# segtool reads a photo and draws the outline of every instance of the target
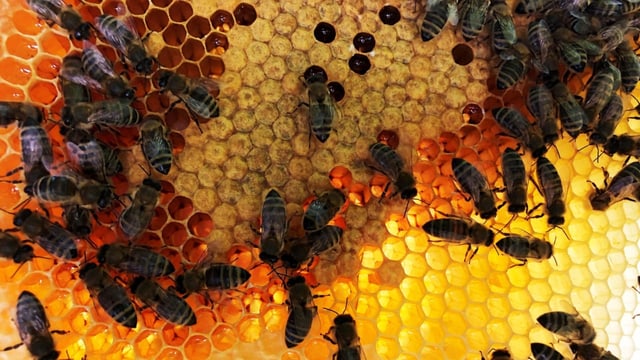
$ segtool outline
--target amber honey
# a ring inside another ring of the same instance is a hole
[[[491,248],[481,248],[470,263],[464,263],[466,248],[431,242],[420,226],[440,213],[473,214],[473,204],[457,190],[449,163],[455,155],[476,164],[495,187],[502,187],[499,158],[505,147],[515,147],[515,141],[502,136],[489,110],[502,105],[523,106],[522,91],[499,92],[491,87],[493,65],[486,41],[465,45],[450,27],[429,43],[420,41],[418,32],[424,9],[410,2],[390,1],[400,10],[401,20],[385,26],[378,15],[385,2],[247,2],[185,2],[130,0],[125,4],[140,34],[152,33],[147,44],[157,57],[160,65],[191,77],[209,77],[222,83],[218,96],[222,116],[202,123],[202,135],[181,104],[166,112],[174,98],[156,89],[156,79],[133,78],[139,110],[164,114],[176,156],[172,172],[163,181],[162,196],[148,231],[137,241],[166,255],[180,271],[201,261],[209,248],[215,259],[251,269],[249,285],[234,292],[212,293],[213,307],[198,293],[188,298],[199,322],[190,328],[166,324],[147,309],[139,312],[139,328],[130,330],[114,323],[93,301],[77,275],[77,264],[38,259],[21,267],[7,260],[0,261],[4,314],[12,313],[19,290],[29,289],[43,301],[53,329],[69,330],[69,334],[54,337],[63,357],[98,359],[185,359],[261,357],[275,359],[328,359],[337,349],[322,338],[336,316],[324,307],[354,315],[366,359],[480,359],[479,351],[508,347],[517,360],[529,356],[529,342],[551,343],[568,358],[570,350],[534,323],[537,316],[570,302],[597,328],[596,343],[626,360],[639,356],[640,320],[632,320],[640,296],[634,290],[640,257],[637,203],[622,202],[603,212],[592,212],[587,198],[593,190],[587,179],[602,185],[602,167],[617,173],[625,159],[602,156],[595,165],[596,151],[581,137],[574,142],[564,137],[548,153],[566,184],[567,221],[563,228],[549,230],[544,219],[514,219],[501,208],[494,225],[544,236],[555,245],[555,260],[512,268],[513,261]],[[285,349],[283,336],[287,316],[286,291],[268,266],[259,264],[254,242],[263,192],[273,186],[283,194],[294,223],[310,195],[332,187],[345,191],[352,205],[334,222],[345,229],[341,250],[319,258],[303,273],[317,294],[330,295],[315,300],[319,311],[308,338],[296,349]],[[61,58],[82,45],[69,40],[64,31],[38,20],[22,0],[6,0],[6,10],[0,17],[0,100],[31,101],[50,110],[54,120],[63,102],[56,83]],[[325,145],[308,137],[307,110],[296,106],[307,98],[301,75],[311,64],[323,67],[330,80],[343,84],[346,95],[338,104],[342,117]],[[411,202],[405,215],[403,201],[379,198],[388,179],[368,169],[361,161],[384,129],[384,139],[395,144],[416,178],[420,201]],[[143,162],[135,131],[125,132],[111,142],[134,150],[122,156],[130,166],[114,185],[119,195],[133,191],[146,175],[134,164]],[[358,32],[375,36],[375,52],[365,55],[372,66],[363,76],[350,70],[351,42]],[[0,174],[20,166],[18,131],[13,125],[0,130]],[[90,239],[98,245],[118,241],[114,214],[101,214]],[[10,211],[25,198],[21,184],[0,183],[0,208]],[[74,3],[88,20],[101,12],[114,13],[123,3]],[[312,32],[321,20],[333,24],[338,35],[330,44],[317,41]],[[3,347],[20,341],[8,314],[0,326]],[[0,359],[28,357],[25,348],[0,353]],[[528,190],[530,208],[543,199],[531,183]],[[55,146],[63,143],[54,122],[47,125]],[[622,122],[616,132],[640,131],[638,124]],[[101,49],[120,67],[116,54],[98,40]],[[1,214],[0,228],[12,228],[11,216]],[[52,211],[52,218],[59,221],[60,211]],[[625,109],[634,107],[625,97]],[[89,258],[95,251],[85,245]]]

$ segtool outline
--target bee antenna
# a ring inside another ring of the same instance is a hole
[[[331,312],[337,315],[341,315],[339,313],[332,309],[324,307],[326,308],[323,309]]]
[[[588,144],[582,147],[577,149],[578,153],[579,152],[588,147],[592,145],[590,144]]]
[[[24,264],[26,263],[26,261],[22,261],[24,262],[21,262],[17,268],[11,276],[10,279],[14,279],[13,278]]]
[[[26,199],[19,203],[15,206],[14,206],[13,210],[17,210],[15,209],[22,210],[32,199],[32,197],[27,197]]]
[[[141,165],[140,164],[139,162],[138,164],[137,164],[144,173],[149,177],[151,176],[151,175],[150,171],[146,169]]]
[[[18,213],[8,211],[2,208],[0,208],[0,212],[1,211],[8,214],[16,216],[15,215]]]

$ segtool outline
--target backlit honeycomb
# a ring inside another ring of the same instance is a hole
[[[596,149],[577,150],[588,143],[582,135],[575,143],[563,138],[549,153],[566,185],[568,210],[565,228],[549,230],[545,238],[555,243],[555,260],[511,268],[513,261],[491,248],[481,248],[469,265],[463,262],[466,248],[431,243],[419,226],[435,215],[422,203],[412,203],[405,218],[403,201],[377,201],[386,180],[370,172],[362,162],[381,129],[395,130],[400,138],[399,152],[411,163],[421,199],[443,213],[471,214],[474,206],[455,190],[450,163],[452,156],[462,157],[483,169],[492,184],[500,188],[499,153],[514,142],[501,136],[494,120],[483,116],[476,104],[488,109],[505,104],[522,105],[522,92],[488,93],[487,81],[494,66],[486,43],[472,42],[474,59],[465,66],[455,64],[451,51],[460,39],[450,28],[427,44],[419,40],[418,28],[423,10],[411,1],[389,1],[400,9],[403,19],[393,26],[383,25],[377,15],[384,1],[302,2],[251,1],[258,15],[255,22],[232,1],[128,0],[126,5],[140,34],[151,33],[147,44],[163,66],[187,75],[219,78],[223,86],[219,95],[221,116],[204,124],[201,135],[180,104],[166,114],[176,157],[172,172],[163,180],[163,194],[153,221],[139,243],[159,248],[178,268],[198,262],[207,246],[218,258],[252,270],[250,285],[238,292],[213,294],[215,305],[212,311],[197,294],[187,299],[197,313],[198,323],[189,328],[167,324],[145,309],[134,331],[119,326],[94,305],[73,265],[38,258],[20,268],[10,261],[0,260],[0,314],[0,348],[20,341],[11,318],[18,293],[27,288],[44,301],[53,329],[69,330],[68,335],[54,337],[64,357],[98,359],[200,359],[211,358],[328,359],[337,350],[320,336],[328,330],[335,315],[323,308],[354,314],[366,359],[479,359],[479,352],[508,346],[517,360],[529,356],[529,342],[553,343],[555,338],[535,323],[535,317],[568,301],[592,322],[598,331],[596,342],[624,359],[640,358],[640,326],[631,316],[637,312],[638,294],[631,289],[636,280],[640,256],[637,203],[621,202],[605,212],[592,212],[587,198],[592,189],[588,179],[602,185],[602,165],[614,174],[623,166],[624,158],[603,156],[595,165]],[[311,193],[333,186],[347,191],[352,204],[344,216],[346,227],[341,252],[324,257],[313,264],[307,279],[318,284],[313,293],[331,295],[316,299],[319,311],[308,338],[299,348],[286,350],[283,337],[287,314],[286,293],[267,265],[258,265],[257,252],[245,243],[253,240],[263,194],[271,186],[280,190],[288,204],[288,214],[297,214]],[[39,21],[22,0],[0,0],[0,100],[30,101],[49,108],[54,118],[63,103],[56,87],[61,58],[82,44],[70,42],[64,32]],[[307,111],[296,107],[307,94],[299,77],[312,63],[325,68],[331,81],[342,82],[346,91],[337,128],[324,145],[308,138]],[[371,69],[364,77],[348,70],[351,40],[358,31],[376,35]],[[151,112],[165,112],[172,99],[158,92],[151,79],[135,78],[139,107]],[[2,173],[20,166],[18,130],[12,126],[0,129],[0,157]],[[116,14],[121,4],[91,0],[73,3],[88,20],[102,12]],[[23,199],[22,186],[0,182],[0,208],[11,210]],[[102,214],[92,237],[97,244],[115,241],[114,215]],[[328,45],[314,40],[313,29],[320,20],[335,24],[337,39]],[[528,220],[517,218],[508,227],[542,235],[547,231],[546,218]],[[117,187],[119,195],[134,189],[145,175],[137,166],[131,166]],[[124,147],[135,145],[136,134],[126,132],[112,140]],[[0,354],[0,359],[27,358],[25,347]],[[640,121],[622,122],[616,132],[640,131]],[[138,146],[124,156],[129,164],[143,161]],[[60,146],[62,140],[56,125],[49,123],[53,143]],[[468,49],[458,48],[455,53],[459,63],[467,63]],[[543,201],[530,183],[529,205]],[[12,228],[11,215],[0,215],[0,228]],[[510,221],[504,210],[500,209],[496,227]],[[568,345],[556,343],[555,347],[569,357]],[[102,47],[114,61],[117,54]],[[635,107],[626,97],[625,109]],[[59,219],[61,211],[53,211],[52,218]]]

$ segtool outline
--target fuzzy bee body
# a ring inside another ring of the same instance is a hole
[[[390,181],[385,187],[383,191],[382,198],[386,195],[389,186],[393,184],[394,192],[390,195],[392,197],[399,193],[402,199],[407,200],[414,198],[417,194],[416,184],[416,180],[410,172],[404,170],[405,165],[403,160],[395,150],[383,143],[377,142],[369,146],[369,152],[374,164],[374,168],[386,176]]]
[[[266,263],[273,264],[277,261],[284,247],[284,242],[288,229],[288,223],[286,215],[286,204],[280,195],[275,189],[271,189],[267,194],[262,205],[261,216],[261,221],[260,259]]]
[[[511,213],[519,213],[526,210],[527,206],[527,179],[525,165],[519,153],[515,150],[508,148],[502,155],[502,169],[508,205],[508,211]]]
[[[514,137],[520,141],[531,150],[533,156],[537,158],[543,155],[547,151],[541,130],[536,126],[532,125],[519,110],[511,107],[494,108],[492,111],[494,117],[500,126],[506,130]]]
[[[556,226],[564,224],[564,214],[566,209],[564,202],[563,187],[561,179],[554,165],[545,157],[541,157],[537,159],[536,172],[545,201],[545,210],[548,216],[547,224]]]
[[[309,332],[314,318],[317,313],[317,308],[313,303],[313,296],[310,288],[306,283],[305,279],[300,276],[296,276],[287,280],[287,288],[289,292],[288,300],[289,312],[285,329],[285,343],[288,349],[297,346],[305,339]]]
[[[530,236],[521,236],[512,234],[503,238],[496,243],[498,249],[516,259],[525,262],[529,259],[540,260],[549,259],[553,254],[553,247],[549,242]]]
[[[538,126],[542,130],[543,139],[546,144],[553,144],[559,137],[559,131],[555,115],[556,109],[552,92],[544,85],[540,84],[530,88],[527,97],[526,104],[529,111],[536,119]]]
[[[152,219],[161,191],[161,183],[151,178],[146,178],[136,193],[132,203],[120,215],[118,222],[119,226],[122,231],[128,238],[132,239],[136,238],[145,231]]]
[[[79,13],[69,5],[65,4],[62,0],[28,0],[27,3],[32,10],[41,18],[51,25],[55,23],[56,24],[70,33],[69,37],[78,40],[85,40],[89,38],[91,33],[91,25],[83,19]]]
[[[308,233],[307,234],[307,238],[311,245],[311,252],[314,254],[319,254],[324,252],[332,248],[337,245],[340,241],[343,233],[343,229],[337,226],[332,225],[328,225],[317,231]]]
[[[636,161],[627,165],[615,175],[609,184],[603,189],[596,189],[595,193],[590,198],[590,202],[594,210],[605,210],[611,205],[624,199],[640,200],[640,162]]]
[[[615,53],[617,61],[617,65],[620,71],[621,75],[622,88],[625,93],[631,93],[635,88],[640,78],[640,61],[630,45],[627,42],[623,42],[616,48]]]
[[[534,60],[532,61],[538,70],[544,73],[548,73],[549,70],[546,63],[554,45],[554,41],[551,32],[547,23],[544,19],[538,19],[529,23],[528,30],[528,38],[530,51],[534,56]]]
[[[3,350],[9,350],[24,344],[32,356],[38,360],[57,360],[60,352],[55,349],[52,333],[66,333],[62,331],[49,331],[50,325],[43,306],[39,299],[32,293],[28,291],[22,291],[18,298],[16,309],[16,322],[22,343],[15,346]]]
[[[40,124],[43,118],[36,119],[31,117],[28,117],[20,123],[20,137],[22,160],[25,171],[29,171],[37,162],[41,162],[47,170],[51,170],[53,163],[53,149],[48,134]]]
[[[85,237],[89,235],[92,230],[91,215],[90,210],[86,208],[76,204],[69,205],[63,206],[63,217],[66,224],[65,228],[70,232],[75,235],[79,237]]]
[[[622,99],[619,95],[613,93],[608,102],[603,108],[599,114],[597,121],[592,132],[589,137],[590,144],[597,144],[601,145],[606,143],[607,139],[611,137],[617,126],[621,120],[624,109]]]
[[[153,280],[141,277],[136,277],[131,285],[131,290],[138,299],[151,308],[162,318],[177,325],[181,325],[190,326],[196,324],[197,319],[192,309],[186,301],[171,291],[163,289],[160,285]]]
[[[461,3],[459,12],[463,38],[467,41],[475,39],[481,31],[485,23],[490,3],[488,0],[462,0]]]
[[[95,20],[96,26],[105,39],[130,61],[133,65],[136,72],[148,75],[153,71],[153,66],[156,61],[147,51],[139,35],[120,19],[110,15],[100,15]]]
[[[428,41],[436,37],[442,30],[447,22],[449,15],[449,0],[435,0],[428,8],[425,14],[421,27],[421,37],[423,41]]]
[[[88,85],[98,89],[110,97],[126,99],[132,100],[135,95],[134,89],[130,87],[127,81],[120,76],[116,74],[111,63],[109,62],[95,45],[89,42],[85,41],[82,57],[82,65],[85,72],[93,81],[84,80],[86,83],[82,85]]]
[[[362,351],[360,344],[360,339],[357,333],[356,327],[356,323],[352,316],[348,314],[342,314],[335,317],[333,326],[329,329],[329,333],[322,336],[326,339],[333,343],[338,345],[338,350],[333,357],[337,360],[357,360],[361,359]]]
[[[467,245],[468,249],[465,257],[469,262],[477,251],[477,249],[469,256],[472,245],[479,245],[490,246],[493,242],[495,234],[488,228],[470,219],[454,217],[447,217],[445,218],[431,220],[422,225],[423,230],[430,235],[441,239],[445,242],[462,245]]]
[[[78,249],[75,240],[75,236],[57,223],[53,223],[46,218],[28,209],[22,209],[14,217],[13,223],[17,227],[28,237],[50,254],[62,259],[71,260],[78,257]]]
[[[328,224],[339,211],[346,201],[346,198],[344,194],[338,190],[334,189],[323,193],[311,202],[304,213],[302,221],[303,228],[307,232],[312,232],[320,230]]]
[[[551,91],[558,107],[558,110],[562,127],[572,138],[576,138],[589,121],[586,112],[566,86],[558,78],[556,73],[552,73],[546,80],[546,84]]]
[[[134,329],[137,325],[137,316],[133,304],[129,298],[124,288],[113,280],[107,272],[102,268],[93,263],[86,263],[80,270],[80,277],[84,282],[90,294],[102,307],[109,316],[122,325]]]
[[[165,276],[173,273],[175,269],[172,263],[164,256],[149,249],[142,247],[132,247],[116,244],[108,244],[100,247],[97,257],[98,261],[101,265],[105,264],[123,271],[139,275],[145,277],[154,277]]]
[[[486,177],[474,166],[462,158],[452,158],[452,167],[455,179],[460,185],[463,191],[471,195],[475,207],[481,218],[488,219],[495,216],[497,212],[494,195],[489,186]]]
[[[492,0],[490,4],[489,12],[491,19],[491,33],[492,45],[495,52],[499,53],[513,46],[517,41],[517,36],[514,21],[510,9],[504,0]]]
[[[547,345],[540,343],[531,343],[531,351],[535,360],[568,360],[560,353],[553,348]]]
[[[248,271],[240,267],[228,264],[214,263],[210,263],[192,270],[188,270],[176,278],[176,288],[179,293],[189,293],[201,291],[206,289],[213,290],[227,290],[236,288],[247,282],[251,275]]]
[[[141,144],[144,156],[151,167],[162,174],[167,175],[169,172],[172,164],[173,158],[171,142],[166,135],[167,131],[160,118],[153,115],[146,115],[140,128],[141,138]]]
[[[615,154],[626,156],[640,157],[640,135],[631,135],[622,134],[618,135],[613,135],[607,139],[603,147],[603,152],[611,157]]]
[[[32,246],[27,244],[23,241],[9,233],[5,231],[0,231],[0,257],[5,258],[12,259],[14,263],[19,264],[29,261],[34,258],[34,251]]]
[[[555,311],[540,315],[537,319],[538,323],[551,332],[574,344],[582,345],[592,343],[595,338],[596,334],[595,330],[591,324],[579,314],[571,314],[560,311]]]

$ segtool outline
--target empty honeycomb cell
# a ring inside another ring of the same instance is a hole
[[[196,61],[200,60],[205,54],[205,50],[204,46],[201,41],[193,39],[189,39],[182,45],[181,52],[184,58],[189,60]]]
[[[181,58],[180,50],[176,48],[168,47],[163,47],[158,55],[158,61],[163,67],[170,68],[174,68],[180,64]],[[167,36],[171,38],[173,34]]]
[[[205,238],[208,236],[213,228],[213,222],[210,216],[205,213],[199,212],[192,215],[189,219],[188,224],[188,228],[191,234],[198,237]]]
[[[193,10],[191,4],[186,2],[177,2],[170,5],[168,13],[172,21],[178,23],[184,22],[191,18],[193,14]]]
[[[202,75],[206,77],[220,77],[224,73],[226,68],[224,61],[220,58],[216,56],[205,56],[199,63]]]
[[[226,10],[218,9],[211,15],[210,20],[212,25],[215,30],[223,32],[228,32],[233,26],[235,22],[232,14]]]
[[[176,24],[171,24],[165,28],[162,34],[164,41],[167,45],[176,47],[180,46],[184,43],[187,34],[184,26]],[[182,57],[179,55],[177,55],[176,63],[182,62]]]
[[[199,239],[195,238],[191,238],[184,242],[172,246],[179,246],[182,244],[184,244],[182,248],[182,253],[185,259],[193,263],[196,263],[201,261],[205,258],[207,250],[207,246],[205,242]],[[173,243],[169,242],[167,245],[171,245]]]
[[[188,198],[183,196],[175,196],[169,204],[167,208],[170,216],[175,220],[181,221],[186,219],[192,214],[193,210],[193,205],[192,200]]]
[[[150,31],[163,32],[163,37],[166,41],[167,38],[174,39],[179,38],[184,39],[184,37],[177,37],[180,35],[174,34],[169,34],[166,32],[179,28],[183,28],[180,26],[171,25],[169,29],[166,28],[169,24],[169,18],[166,12],[162,10],[158,9],[151,9],[148,14],[145,18],[145,23],[147,27]],[[176,44],[172,44],[175,46]],[[164,30],[167,29],[167,31]]]
[[[387,310],[394,311],[398,310],[402,304],[403,296],[399,289],[395,288],[391,289],[382,289],[378,292],[377,297],[379,303],[382,308]]]

